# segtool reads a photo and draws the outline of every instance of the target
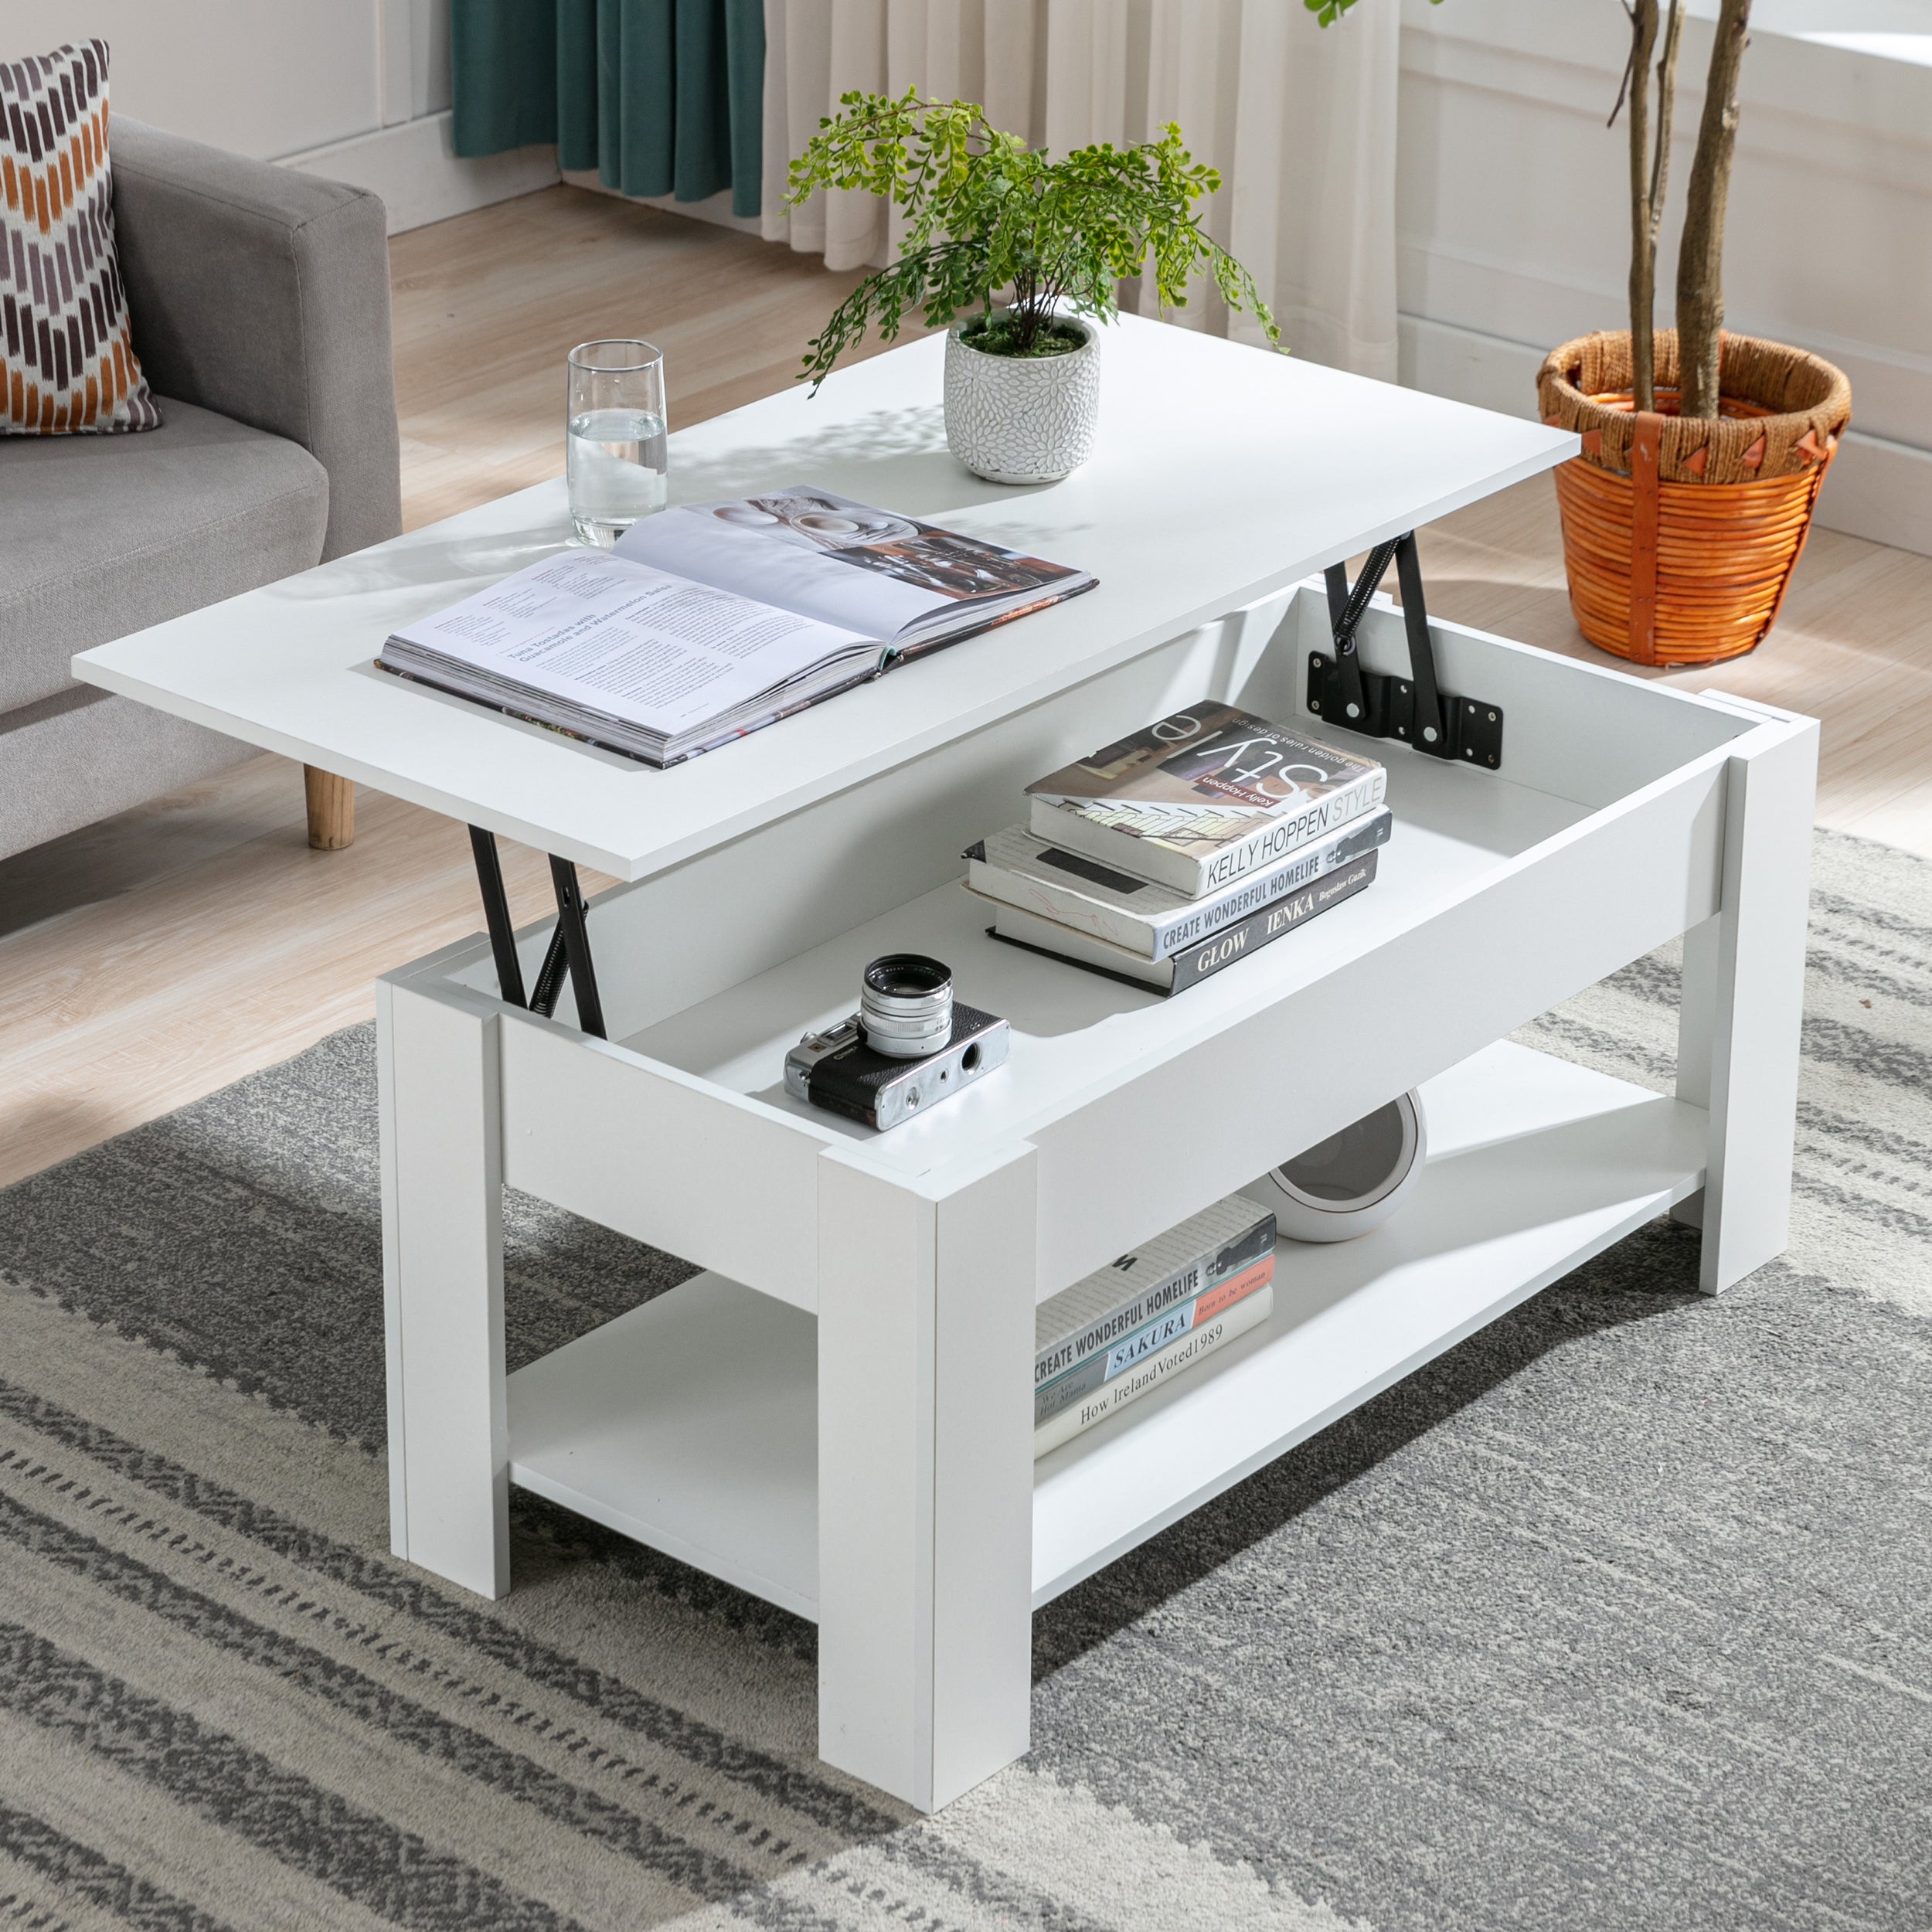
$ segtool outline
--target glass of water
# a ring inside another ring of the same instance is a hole
[[[668,498],[668,462],[662,355],[655,346],[638,339],[611,339],[583,343],[570,352],[567,371],[567,471],[570,512],[577,542],[607,549],[639,518],[664,509]]]

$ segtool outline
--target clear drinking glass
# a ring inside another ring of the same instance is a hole
[[[607,549],[638,519],[664,509],[668,492],[663,357],[655,347],[641,340],[611,339],[583,343],[570,352],[567,369],[567,471],[570,511],[577,541]]]

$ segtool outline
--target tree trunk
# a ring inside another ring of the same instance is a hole
[[[1633,43],[1624,83],[1628,94],[1631,239],[1628,285],[1634,408],[1640,412],[1654,410],[1654,304],[1655,252],[1652,226],[1653,197],[1651,160],[1649,63],[1658,30],[1658,0],[1628,0]]]
[[[1628,0],[1633,43],[1623,85],[1630,104],[1630,164],[1631,241],[1628,290],[1634,372],[1634,407],[1642,412],[1655,409],[1654,318],[1656,256],[1668,180],[1682,0],[1670,0],[1661,50],[1658,48],[1660,0]],[[1650,60],[1657,53],[1655,133],[1651,131]]]
[[[1649,228],[1647,242],[1649,277],[1654,293],[1656,253],[1662,228],[1671,158],[1675,89],[1685,0],[1671,0],[1662,46],[1657,67],[1658,106],[1649,196]]]
[[[1720,0],[1704,106],[1687,198],[1686,219],[1679,257],[1676,301],[1682,414],[1685,417],[1716,420],[1719,413],[1719,350],[1723,323],[1722,257],[1727,200],[1739,114],[1737,93],[1740,66],[1747,42],[1750,0]]]

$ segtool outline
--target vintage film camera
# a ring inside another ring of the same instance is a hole
[[[873,960],[864,970],[859,1011],[823,1032],[808,1033],[786,1056],[785,1088],[794,1097],[882,1130],[889,1128],[972,1083],[1005,1062],[1010,1036],[1007,1021],[954,1000],[951,968],[926,956],[896,953]]]

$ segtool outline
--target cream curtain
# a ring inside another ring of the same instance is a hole
[[[1056,152],[1097,141],[1137,141],[1170,120],[1180,122],[1193,154],[1218,168],[1224,182],[1208,213],[1209,230],[1253,272],[1294,352],[1311,359],[1393,381],[1396,364],[1394,193],[1399,8],[1396,0],[1369,0],[1325,31],[1297,0],[766,0],[764,233],[841,267],[886,263],[897,240],[889,213],[863,195],[821,196],[790,214],[783,207],[786,165],[846,90],[904,90],[982,100],[994,121]],[[1250,318],[1230,318],[1210,289],[1168,319],[1253,341],[1260,336]],[[1155,314],[1151,291],[1128,291],[1130,304]]]

